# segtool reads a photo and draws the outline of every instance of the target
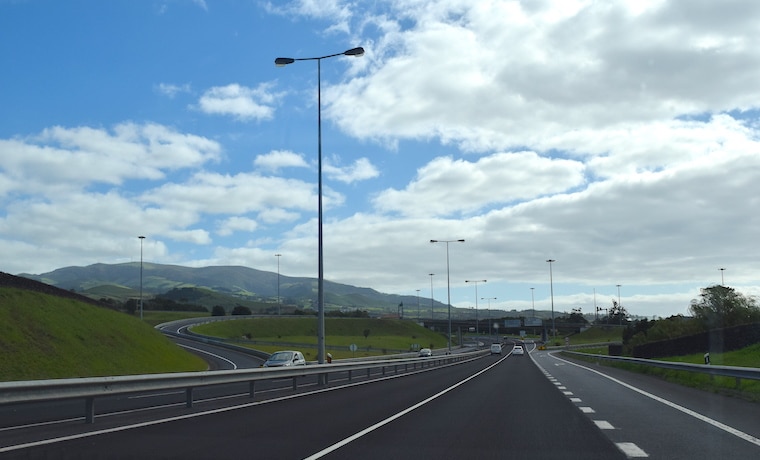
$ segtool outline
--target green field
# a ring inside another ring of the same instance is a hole
[[[148,325],[138,319],[116,311],[73,300],[21,289],[2,287],[0,293],[0,381],[121,375],[206,370],[207,366],[202,359],[185,351]]]
[[[350,318],[325,318],[326,348],[336,359],[384,354],[398,350],[409,351],[414,344],[430,348],[444,348],[448,345],[446,338],[440,334],[424,328],[413,322],[391,319]],[[252,340],[250,347],[269,352],[284,348],[281,346],[256,344],[255,341],[277,342],[290,342],[311,345],[300,347],[306,358],[312,360],[316,359],[316,337],[317,321],[316,317],[288,318],[269,317],[217,322],[195,326],[192,331],[200,334],[227,339]],[[355,343],[359,349],[355,352],[332,350],[332,346],[348,346]],[[364,332],[369,331],[366,338]]]

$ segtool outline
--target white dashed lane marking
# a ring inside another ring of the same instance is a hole
[[[570,401],[576,404],[580,411],[585,414],[596,414],[595,410],[591,407],[577,405],[582,402],[581,398],[575,397],[571,391],[570,391],[548,372],[539,366],[544,374],[564,395],[568,396]],[[617,442],[615,444],[622,453],[628,458],[649,458],[648,454],[634,443],[626,442]],[[615,430],[614,426],[606,420],[592,420],[597,427],[602,430]]]

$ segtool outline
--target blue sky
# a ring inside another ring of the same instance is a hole
[[[316,63],[308,60],[278,69],[275,57],[316,57],[364,46],[364,57],[336,57],[322,61],[325,276],[328,280],[430,298],[431,272],[435,299],[446,300],[446,247],[428,240],[466,239],[449,247],[453,305],[474,308],[477,296],[471,280],[479,280],[477,298],[493,297],[491,308],[527,310],[550,308],[548,259],[552,259],[555,310],[607,308],[619,294],[630,314],[653,317],[684,313],[701,288],[724,282],[747,295],[760,295],[756,244],[760,225],[760,33],[760,3],[752,1],[565,1],[561,2],[440,0],[206,1],[201,0],[87,1],[0,0],[0,270],[10,273],[42,273],[66,266],[139,261],[141,234],[145,261],[192,266],[239,265],[275,272],[278,258],[282,275],[316,277],[317,142]]]

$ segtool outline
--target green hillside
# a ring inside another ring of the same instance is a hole
[[[148,325],[133,317],[105,308],[71,299],[13,287],[0,287],[0,381],[119,375],[205,370],[207,366],[203,360],[185,351]]]
[[[367,349],[376,350],[373,354],[382,353],[382,349],[410,350],[414,343],[422,347],[444,348],[448,345],[445,336],[420,326],[413,322],[393,319],[347,318],[325,318],[326,346],[348,346],[353,343],[357,345],[362,353],[356,356],[366,355]],[[315,348],[302,350],[309,360],[315,358],[317,320],[312,316],[302,318],[259,318],[214,322],[193,327],[192,331],[200,334],[229,339],[246,338],[253,340],[313,344]],[[332,353],[336,358],[350,355]],[[257,350],[263,348],[256,345]]]

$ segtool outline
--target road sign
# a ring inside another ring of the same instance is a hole
[[[349,347],[350,351],[354,352],[357,351],[358,348],[356,344],[353,343],[349,345]]]

